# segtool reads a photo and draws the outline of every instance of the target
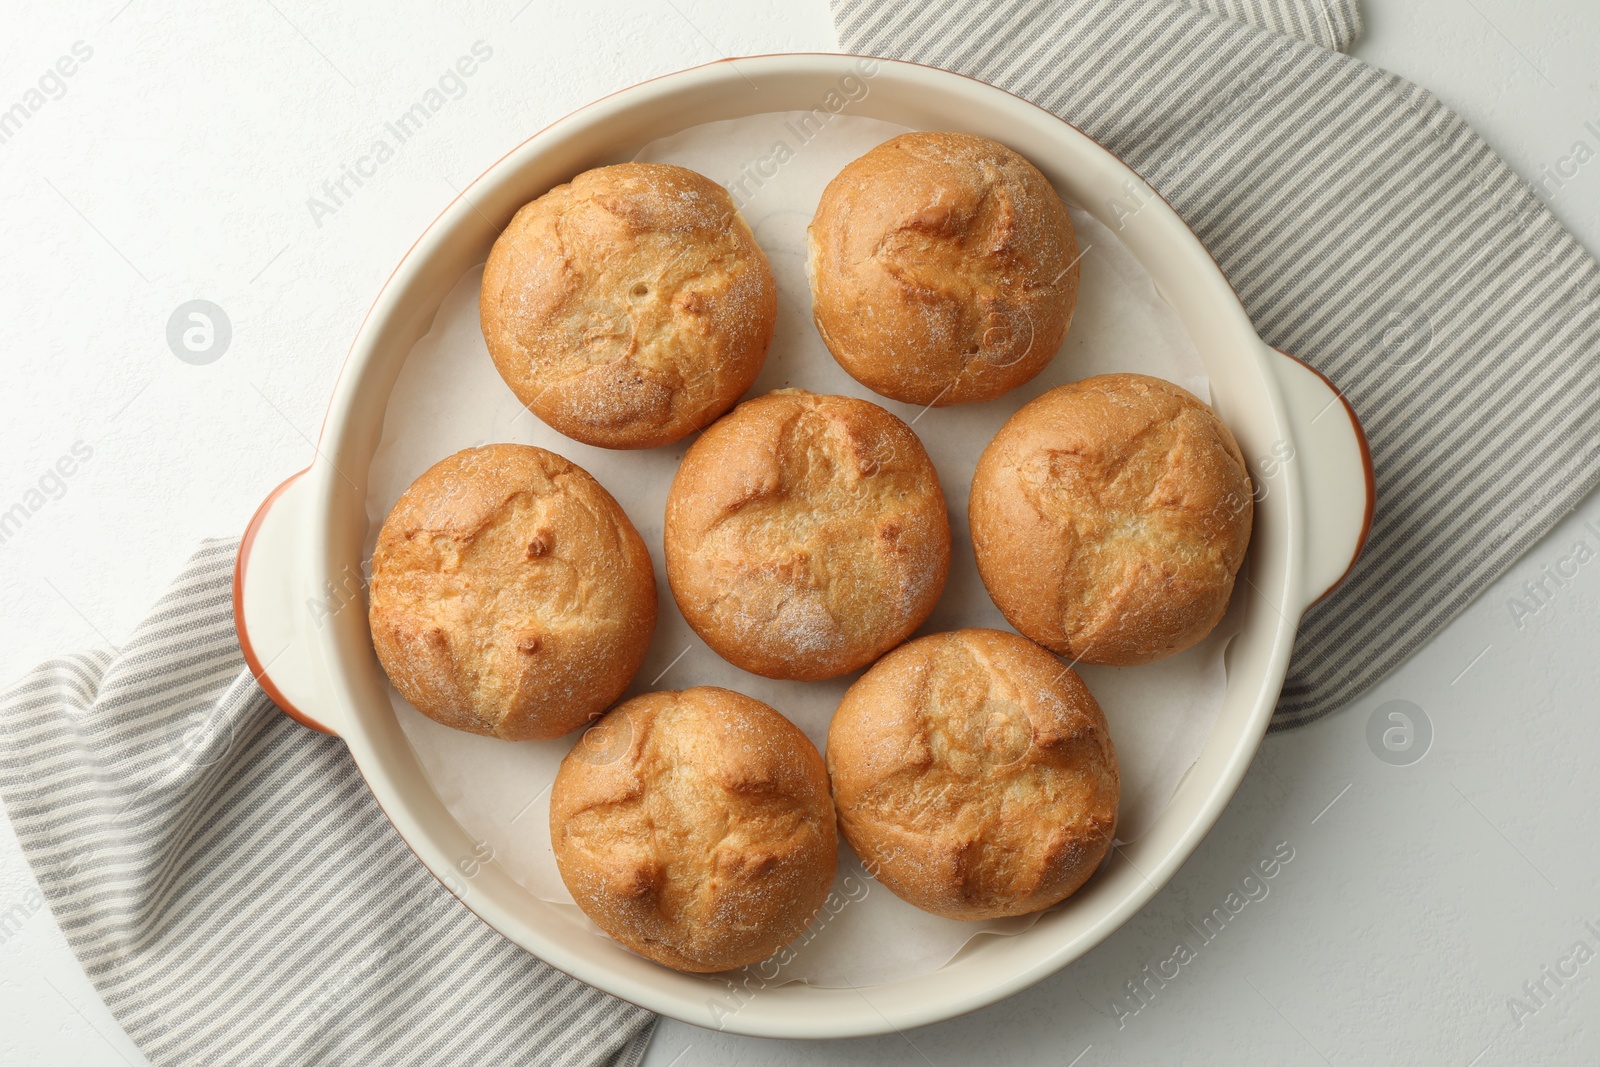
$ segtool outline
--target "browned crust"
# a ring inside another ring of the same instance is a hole
[[[1249,475],[1234,436],[1208,406],[1175,384],[1141,374],[1108,374],[1065,385],[1039,396],[1012,416],[979,458],[969,501],[969,520],[980,576],[997,606],[1017,630],[1074,661],[1122,666],[1150,662],[1189,648],[1207,635],[1223,617],[1250,538],[1254,506]]]
[[[556,430],[585,443],[612,448],[648,448],[671,443],[711,422],[733,405],[756,379],[770,346],[776,317],[776,286],[768,262],[723,187],[696,172],[669,164],[628,163],[589,170],[522,207],[495,243],[484,270],[479,313],[486,345],[501,375],[521,401]]]
[[[1047,179],[1026,159],[1002,145],[972,134],[923,132],[896,136],[846,166],[827,186],[809,230],[814,322],[840,366],[868,388],[902,402],[942,406],[993,399],[1036,376],[1052,360],[1064,338],[1076,305],[1079,277],[1077,244],[1066,207]]]
[[[738,667],[767,677],[811,680],[837,676],[865,665],[909,636],[933,609],[943,589],[951,557],[948,518],[936,471],[911,427],[877,405],[855,398],[782,390],[744,403],[705,432],[687,452],[668,494],[664,536],[667,576],[684,618],[715,651]]]
[[[430,468],[406,490],[383,523],[373,557],[369,618],[377,655],[397,690],[423,713],[452,728],[513,740],[550,739],[571,731],[599,714],[621,695],[640,666],[653,634],[657,605],[652,563],[643,541],[619,505],[587,472],[553,452],[531,446],[500,444],[460,451]]]
[[[817,750],[800,730],[766,704],[723,688],[701,687],[639,696],[614,709],[563,760],[551,793],[551,836],[561,877],[584,912],[608,934],[635,951],[675,969],[697,972],[728,970],[763,960],[798,936],[823,904],[835,874],[837,840],[825,766]]]
[[[841,832],[876,877],[895,894],[918,907],[947,918],[969,920],[1021,915],[1048,907],[1071,895],[1096,871],[1113,841],[1120,787],[1116,757],[1102,711],[1078,676],[1044,650],[1016,634],[986,629],[966,629],[919,638],[886,655],[849,689],[829,725],[827,756]]]

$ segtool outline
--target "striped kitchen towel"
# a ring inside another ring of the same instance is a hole
[[[1538,198],[1466,124],[1427,91],[1343,54],[1361,31],[1357,0],[944,0],[832,0],[844,50],[921,62],[967,74],[1032,100],[1078,126],[1134,167],[1176,208],[1219,261],[1266,341],[1309,362],[1337,383],[1364,422],[1377,474],[1377,511],[1365,555],[1339,590],[1305,615],[1273,728],[1302,725],[1348,703],[1405,660],[1582,499],[1600,478],[1600,268]]]
[[[494,1064],[632,1067],[642,1060],[655,1017],[559,973],[510,943],[466,910],[415,858],[375,803],[342,742],[298,726],[269,703],[243,662],[233,625],[231,581],[236,541],[208,541],[120,652],[65,656],[44,664],[0,698],[0,797],[59,925],[109,1009],[151,1062],[158,1065],[389,1065]]]

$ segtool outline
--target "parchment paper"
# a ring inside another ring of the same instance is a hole
[[[649,144],[636,158],[685,165],[729,186],[778,278],[779,314],[774,346],[751,395],[787,386],[858,396],[880,403],[915,427],[937,468],[949,506],[953,543],[951,574],[943,598],[920,634],[970,626],[1008,627],[979,582],[967,533],[966,498],[977,456],[1009,416],[1026,401],[1061,383],[1109,371],[1135,371],[1164,377],[1210,400],[1204,369],[1176,314],[1156,293],[1147,274],[1111,231],[1080,210],[1071,211],[1082,255],[1080,300],[1068,337],[1052,364],[1034,381],[991,403],[925,410],[881,398],[853,381],[832,359],[811,324],[804,234],[825,185],[846,163],[905,128],[863,118],[837,115],[819,130],[799,124],[799,115],[771,114],[696,127]],[[482,265],[462,277],[397,378],[370,477],[368,559],[382,521],[403,490],[429,466],[459,449],[501,440],[535,444],[566,456],[593,474],[621,503],[645,539],[656,563],[661,615],[652,647],[630,693],[711,684],[750,694],[787,714],[822,749],[831,713],[855,675],[820,683],[774,681],[743,672],[719,658],[692,632],[677,611],[662,571],[662,519],[667,489],[688,441],[652,451],[612,451],[579,444],[551,430],[523,408],[496,373],[481,336],[477,307]],[[556,872],[548,829],[549,790],[557,765],[579,735],[547,743],[509,743],[450,730],[424,717],[391,690],[397,716],[446,807],[514,877],[539,898],[577,909]],[[1225,690],[1224,648],[1237,628],[1227,619],[1214,635],[1184,654],[1138,668],[1078,668],[1108,717],[1124,782],[1118,837],[1134,841],[1159,815],[1210,733]],[[868,985],[939,969],[975,935],[1016,935],[1037,917],[969,923],[936,918],[904,903],[867,875],[842,843],[839,876],[829,905],[787,954],[752,969],[764,984]]]

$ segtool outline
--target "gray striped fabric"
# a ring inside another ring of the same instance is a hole
[[[643,1058],[654,1017],[555,971],[500,937],[446,892],[405,846],[372,798],[342,743],[294,724],[268,701],[243,663],[233,626],[231,581],[236,542],[207,542],[120,653],[66,656],[46,663],[0,698],[0,796],[56,919],[109,1009],[155,1065],[354,1065],[533,1064],[632,1067]]]
[[[1365,423],[1378,477],[1378,508],[1367,550],[1350,579],[1304,618],[1273,728],[1301,725],[1348,703],[1401,663],[1589,492],[1600,476],[1600,268],[1484,141],[1427,91],[1324,46],[1348,47],[1361,27],[1355,0],[1196,0],[1193,6],[1152,0],[972,0],[958,4],[908,0],[834,0],[834,17],[846,51],[905,59],[958,71],[1027,97],[1083,129],[1138,170],[1171,202],[1219,260],[1266,341],[1313,364],[1339,385]]]
[[[1190,6],[1246,24],[1304,40],[1325,48],[1347,51],[1359,37],[1361,29],[1360,11],[1355,0],[1327,2],[1320,0],[1189,0]]]

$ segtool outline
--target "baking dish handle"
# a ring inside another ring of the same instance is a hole
[[[1338,388],[1316,369],[1280,350],[1270,349],[1287,402],[1294,436],[1292,463],[1299,467],[1304,499],[1301,582],[1301,602],[1308,608],[1330,593],[1352,569],[1368,539],[1375,507],[1375,483],[1369,445],[1357,415]]]
[[[298,584],[298,577],[307,573],[305,536],[310,479],[309,469],[292,476],[273,491],[259,507],[242,537],[235,565],[233,595],[236,629],[245,661],[260,686],[281,710],[307,727],[337,736],[329,718],[335,703],[329,696],[318,656],[320,646],[314,635],[319,609],[330,609]],[[350,596],[329,601],[337,604]]]

